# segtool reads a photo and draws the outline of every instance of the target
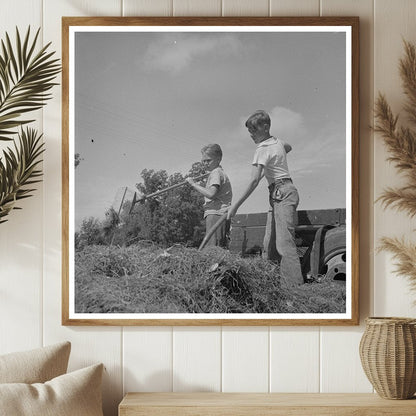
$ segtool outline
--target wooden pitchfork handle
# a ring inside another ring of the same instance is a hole
[[[222,215],[214,225],[208,232],[205,236],[198,249],[198,251],[200,251],[205,247],[207,243],[216,231],[227,219],[227,213],[226,213]]]
[[[143,202],[147,199],[149,199],[160,195],[169,191],[188,184],[188,183],[185,179],[185,181],[175,184],[163,189],[150,194],[141,196],[142,197],[137,197],[137,192],[134,193],[133,199],[132,203],[130,207],[129,214],[131,213],[135,204],[139,202]],[[209,176],[209,173],[205,173],[197,177],[191,178],[195,181],[198,181],[205,178]]]
[[[149,199],[155,197],[159,195],[167,192],[176,188],[181,187],[189,183],[185,179],[185,181],[175,184],[163,189],[147,195],[145,195],[140,199]],[[205,173],[205,174],[192,178],[195,182],[196,181],[203,179],[208,176],[209,176],[209,173]]]

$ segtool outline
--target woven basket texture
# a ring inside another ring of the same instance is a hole
[[[408,399],[413,397],[416,391],[416,320],[408,318],[383,318],[371,317],[366,319],[366,328],[362,337],[359,348],[361,362],[366,375],[376,391],[381,397],[389,399]]]

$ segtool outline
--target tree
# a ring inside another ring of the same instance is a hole
[[[75,161],[75,168],[77,168],[81,161],[84,160],[80,155],[81,154],[77,153],[74,155]]]
[[[81,250],[88,245],[94,245],[111,244],[121,246],[129,245],[141,240],[148,240],[166,247],[178,243],[198,247],[203,238],[204,229],[203,218],[203,196],[186,184],[153,198],[145,199],[141,203],[137,203],[131,211],[131,201],[124,202],[119,215],[112,207],[106,213],[106,218],[102,221],[91,217],[83,221],[79,231],[75,237],[75,246],[77,250]],[[144,169],[141,173],[142,182],[135,185],[140,194],[147,195],[185,181],[185,176],[180,173],[174,173],[170,175],[164,170],[157,171],[150,169]],[[187,175],[194,177],[200,176],[204,172],[200,162],[192,165]]]
[[[103,228],[102,224],[98,219],[91,217],[83,220],[79,231],[75,233],[75,250],[81,250],[85,247],[91,245],[102,245],[106,243],[103,232]]]
[[[165,246],[180,243],[197,247],[202,239],[203,197],[196,191],[188,185],[176,188],[157,197],[149,199],[135,207],[130,217],[126,216],[126,210],[123,210],[122,217],[129,230],[127,238],[134,238],[132,234],[136,233],[139,239],[144,239],[154,241]],[[175,173],[169,176],[165,170],[156,171],[146,169],[141,172],[142,182],[136,185],[137,189],[144,195],[148,195],[152,193],[185,181],[185,177],[180,173]],[[200,163],[194,163],[188,172],[188,176],[196,177],[201,175],[203,168]]]

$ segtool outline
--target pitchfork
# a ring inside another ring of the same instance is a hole
[[[162,194],[169,191],[188,184],[187,180],[179,183],[147,195],[144,195],[138,192],[134,192],[133,200],[129,211],[129,215],[131,213],[135,204],[139,202],[142,203],[147,199],[153,198]],[[206,235],[199,247],[197,251],[201,251],[206,245],[209,240],[222,223],[226,221],[227,217],[227,214],[223,214]],[[193,178],[194,181],[198,181],[207,177],[209,173],[204,174]]]
[[[147,195],[143,195],[143,194],[139,192],[135,192],[134,194],[132,203],[129,211],[129,215],[131,213],[135,204],[139,202],[142,203],[147,199],[153,198],[158,196],[169,191],[185,185],[189,183],[187,181],[183,181],[183,182],[178,183],[163,189]],[[204,174],[193,178],[194,181],[198,181],[203,179],[209,176],[209,172]]]

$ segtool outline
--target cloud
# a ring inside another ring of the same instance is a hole
[[[331,121],[324,122],[318,129],[306,122],[303,115],[290,109],[277,106],[269,112],[272,123],[271,133],[291,144],[293,148],[293,152],[289,154],[290,168],[293,176],[298,178],[305,177],[312,175],[327,175],[336,170],[341,169],[345,166],[345,127]]]
[[[300,138],[303,138],[306,134],[306,128],[304,124],[304,119],[302,115],[291,110],[287,108],[281,107],[275,107],[269,112],[271,119],[271,133],[276,136],[282,139],[291,143],[297,142]]]
[[[328,173],[332,169],[337,170],[345,166],[345,154],[346,150],[345,131],[344,126],[329,122],[317,131],[312,131],[302,139],[300,148],[296,148],[296,156],[291,164],[293,172],[300,176],[305,176],[311,169],[316,172],[321,169],[327,170]]]
[[[154,70],[154,69],[176,73],[178,73],[188,67],[197,59],[203,58],[215,54],[221,54],[227,56],[231,54],[235,54],[242,49],[242,44],[235,35],[231,34],[211,35],[213,34],[169,34],[154,42],[148,48],[144,57],[144,65],[149,69]]]

